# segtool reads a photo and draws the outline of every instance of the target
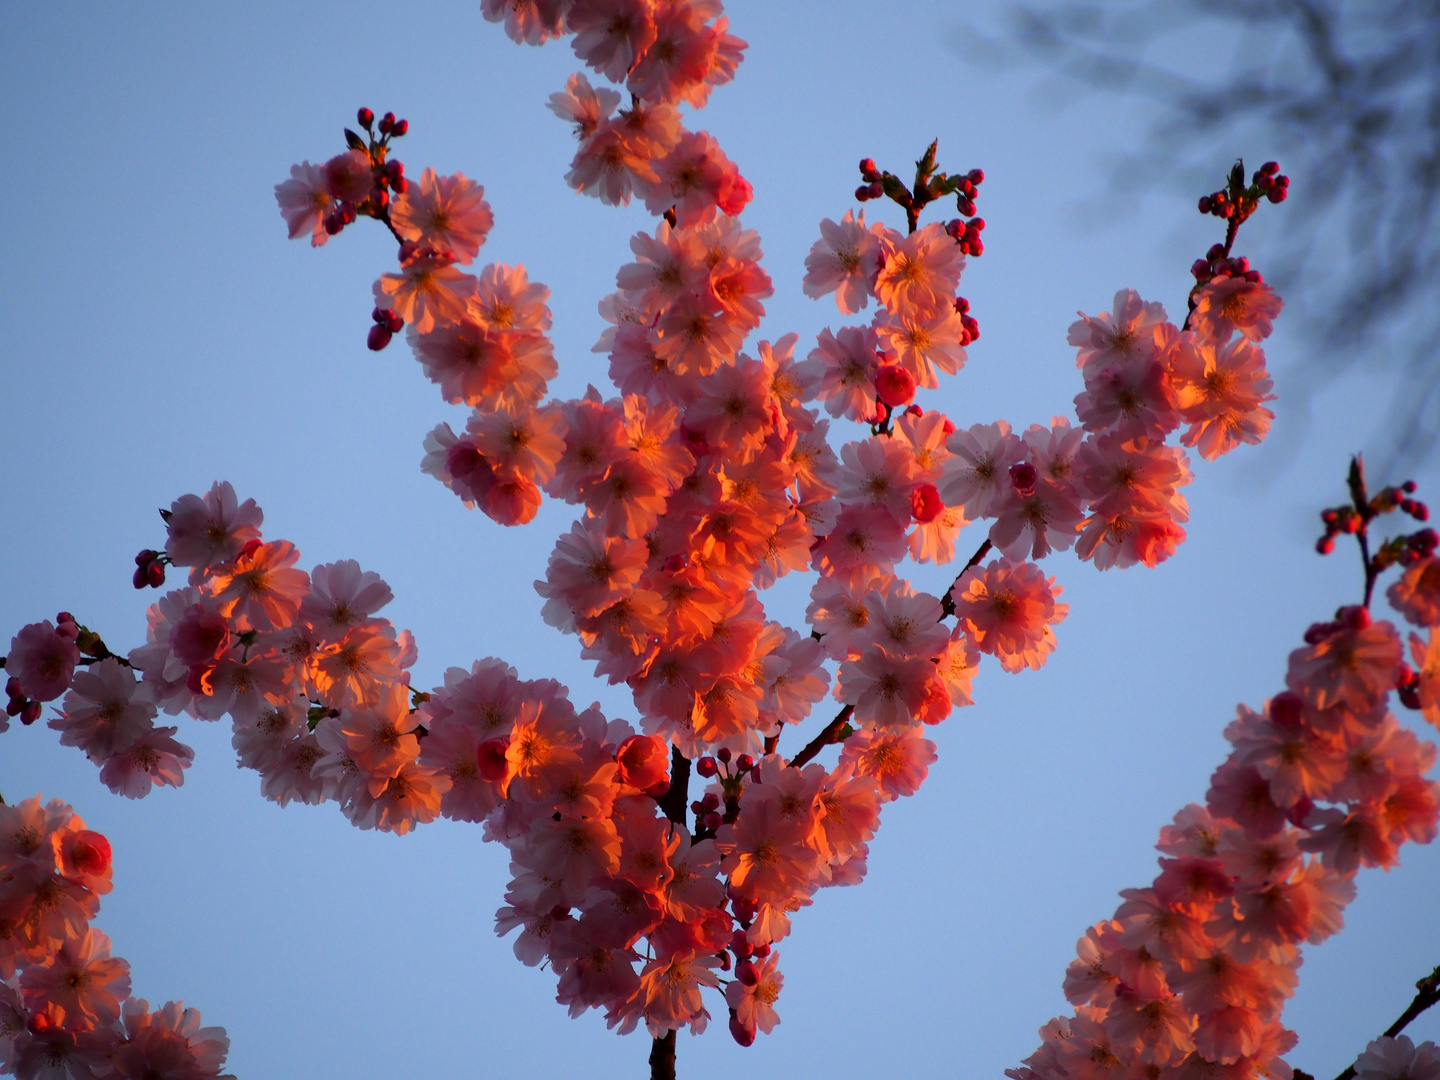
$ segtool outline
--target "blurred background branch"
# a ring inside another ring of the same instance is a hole
[[[1308,414],[1308,398],[1343,375],[1381,374],[1395,380],[1388,415],[1372,436],[1371,455],[1386,474],[1424,461],[1440,440],[1440,241],[1436,194],[1440,192],[1440,0],[1147,0],[1141,3],[1013,5],[997,37],[966,31],[966,57],[993,58],[1003,66],[1036,65],[1062,80],[1068,95],[1078,86],[1148,99],[1154,116],[1141,148],[1118,159],[1109,194],[1164,183],[1196,196],[1214,189],[1240,147],[1248,145],[1279,161],[1294,180],[1293,199],[1257,264],[1292,304],[1306,357],[1292,374],[1287,394]]]

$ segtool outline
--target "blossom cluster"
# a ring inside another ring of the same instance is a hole
[[[38,795],[15,806],[0,804],[0,1073],[24,1080],[144,1080],[162,1076],[170,1080],[235,1080],[219,1074],[230,1045],[222,1027],[201,1027],[200,1012],[172,1001],[153,1011],[144,999],[131,997],[130,965],[112,954],[110,938],[90,925],[99,910],[100,896],[111,890],[111,847],[104,836],[88,829],[68,805],[55,799],[43,805]]]
[[[303,162],[275,192],[290,235],[318,245],[361,215],[381,220],[398,239],[399,268],[376,281],[371,348],[384,348],[399,329],[445,401],[471,409],[462,433],[442,423],[426,437],[422,469],[503,526],[531,522],[546,495],[580,508],[537,583],[546,623],[577,638],[599,677],[631,690],[637,724],[576,707],[558,682],[524,679],[501,659],[452,668],[430,694],[410,687],[413,641],[376,614],[392,596],[384,582],[349,559],[301,572],[293,544],[261,539],[261,511],[223,482],[171,506],[165,550],[137,557],[136,587],[163,585],[165,565],[190,568],[189,582],[150,607],[148,642],[122,659],[69,617],[22,628],[6,658],[12,714],[33,723],[40,702],[65,697],[50,725],[95,760],[111,789],[133,796],[180,781],[191,754],[156,715],[231,716],[240,763],[261,773],[263,794],[281,803],[335,801],[355,825],[400,833],[441,816],[478,823],[510,852],[512,879],[496,921],[527,965],[548,964],[572,1014],[598,1007],[617,1030],[700,1031],[711,1016],[700,992],[723,989],[732,1035],[743,1044],[773,1027],[782,980],[775,947],[819,888],[861,881],[882,803],[917,792],[937,754],[923,730],[968,703],[982,654],[1012,672],[1043,666],[1068,607],[1038,561],[1070,547],[1100,569],[1162,562],[1184,538],[1189,460],[1170,435],[1210,459],[1267,434],[1271,385],[1259,346],[1282,305],[1269,286],[1224,254],[1195,292],[1184,328],[1129,289],[1069,331],[1084,382],[1074,415],[1016,432],[1003,420],[963,428],[915,399],[961,369],[979,329],[957,287],[984,222],[919,224],[919,210],[943,192],[968,216],[983,172],[934,176],[935,145],[920,160],[913,192],[866,160],[864,202],[885,193],[906,208],[906,235],[853,211],[821,222],[802,288],[853,316],[877,302],[869,323],[824,330],[801,359],[794,333],[747,345],[773,293],[757,234],[739,221],[752,190],[709,134],[684,130],[677,105],[699,106],[734,73],[745,44],[729,34],[719,0],[485,0],[482,11],[522,42],[572,35],[580,59],[631,97],[575,74],[549,104],[580,139],[568,182],[612,205],[639,196],[660,222],[636,236],[599,313],[608,325],[597,341],[616,393],[547,401],[555,366],[548,290],[518,266],[491,264],[469,273],[495,219],[480,185],[460,174],[407,179],[388,147],[409,125],[362,109],[347,151],[319,167]],[[951,564],[962,528],[988,520],[976,553],[940,596],[916,589],[896,572],[900,562]],[[787,573],[814,572],[804,633],[769,619],[759,593]],[[840,714],[788,761],[776,749],[786,727],[802,724],[828,692]],[[836,451],[829,436],[840,421],[864,425]],[[709,787],[690,799],[690,764]],[[811,760],[840,743],[832,768]]]
[[[1396,866],[1401,844],[1434,840],[1440,811],[1440,785],[1424,777],[1436,760],[1436,747],[1400,724],[1387,707],[1390,691],[1410,681],[1397,628],[1356,605],[1341,609],[1335,621],[1314,624],[1290,656],[1285,688],[1257,712],[1242,705],[1225,733],[1233,751],[1212,777],[1205,805],[1188,805],[1160,832],[1160,872],[1149,887],[1123,890],[1121,907],[1081,938],[1063,987],[1076,1012],[1041,1028],[1042,1047],[1009,1075],[1017,1080],[1076,1078],[1291,1078],[1282,1055],[1295,1045],[1295,1035],[1280,1024],[1281,1009],[1296,986],[1303,944],[1317,944],[1339,930],[1360,868]],[[1427,720],[1440,722],[1436,701],[1440,611],[1412,600],[1427,570],[1434,580],[1425,590],[1433,600],[1440,567],[1433,557],[1415,565],[1391,591],[1406,618],[1430,629],[1425,642],[1412,635],[1425,700]],[[1373,1042],[1356,1067],[1376,1079],[1434,1074],[1433,1047],[1386,1039]]]

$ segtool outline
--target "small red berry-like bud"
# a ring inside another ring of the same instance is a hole
[[[954,308],[957,313],[961,315],[967,314],[971,309],[970,302],[966,298],[957,296],[954,302]]]
[[[378,306],[372,309],[372,321],[377,324],[384,325],[388,318],[387,309],[380,309]]]
[[[509,771],[509,763],[507,759],[508,740],[496,738],[484,741],[477,747],[477,771],[481,778],[491,783],[499,783],[507,778]]]
[[[865,158],[860,161],[859,166],[859,170],[864,180],[868,183],[881,180],[882,175],[875,163],[873,159]]]
[[[1402,662],[1399,667],[1396,678],[1396,686],[1403,686],[1412,682],[1418,681],[1416,674],[1408,664]]]
[[[1341,531],[1352,535],[1358,532],[1361,526],[1361,520],[1358,515],[1352,511],[1343,516],[1339,522]]]
[[[1247,282],[1256,283],[1262,283],[1263,279],[1261,273],[1255,270],[1247,270],[1243,276]]]
[[[854,197],[859,201],[869,201],[871,197],[869,185],[862,184],[855,189]]]
[[[984,170],[976,168],[969,171],[966,175],[966,179],[970,181],[972,184],[979,185],[983,183],[985,178]]]
[[[159,556],[159,552],[149,549],[144,549],[135,556],[135,563],[137,567],[144,567]]]
[[[720,762],[728,764],[732,758],[732,753],[728,748],[722,747],[717,752],[716,756]]]
[[[747,986],[755,986],[758,982],[758,973],[752,960],[746,959],[738,962],[735,969],[735,977],[743,984]]]
[[[762,959],[768,956],[771,950],[770,943],[761,943],[754,946],[754,956]]]
[[[877,199],[883,196],[884,192],[883,184],[878,179],[868,186],[868,194],[870,199]]]
[[[1327,534],[1319,539],[1316,543],[1316,551],[1322,556],[1331,554],[1334,551],[1336,542],[1333,534]]]
[[[388,206],[389,200],[389,194],[384,187],[379,187],[372,193],[370,201],[375,204],[378,208],[383,209]]]
[[[404,327],[404,320],[394,310],[386,312],[386,317],[385,326],[392,334],[397,333]]]
[[[1267,161],[1261,167],[1260,172],[1265,175],[1273,177],[1278,173],[1279,169],[1278,163],[1274,161]]]
[[[21,710],[19,716],[22,724],[28,726],[33,724],[40,718],[42,709],[41,703],[37,701],[32,700],[27,702]]]
[[[984,248],[983,241],[977,237],[973,239],[967,239],[966,246],[968,250],[968,254],[974,257],[980,257],[983,253]]]
[[[372,351],[380,351],[386,348],[392,339],[393,334],[387,327],[379,325],[373,325],[367,336],[367,346]]]
[[[969,217],[973,216],[977,210],[974,201],[961,195],[957,197],[957,207],[962,215]]]
[[[696,763],[696,772],[703,778],[712,778],[718,773],[718,767],[715,758],[709,756],[705,756],[698,759]]]
[[[702,827],[710,831],[717,831],[724,822],[722,816],[718,813],[714,811],[704,814],[701,820]]]
[[[379,122],[379,129],[382,135],[388,135],[393,129],[395,122],[395,117],[393,113],[387,112],[381,118]]]
[[[408,120],[400,119],[393,124],[392,133],[393,137],[401,137],[408,133]]]
[[[736,760],[736,767],[738,771],[742,773],[749,772],[754,766],[754,759],[748,754],[741,754]]]
[[[1406,480],[1399,488],[1407,494],[1413,494],[1417,489],[1417,485],[1415,481],[1411,480]]]
[[[956,427],[953,422],[947,417],[942,425],[942,429],[947,437],[955,433]]]
[[[328,235],[336,235],[343,229],[344,224],[343,218],[338,211],[333,210],[326,214],[323,220],[324,227]]]
[[[706,813],[717,810],[720,804],[719,796],[714,792],[707,792],[699,802],[699,813]]]
[[[1277,204],[1283,202],[1287,197],[1288,193],[1288,189],[1278,185],[1271,188],[1266,196],[1272,203]]]
[[[1428,520],[1428,507],[1424,503],[1411,499],[1406,498],[1401,504],[1403,510],[1417,520],[1423,522]]]
[[[23,710],[27,700],[22,696],[11,697],[6,706],[6,715],[11,716],[18,716]]]
[[[157,560],[151,562],[146,569],[147,584],[153,588],[159,588],[165,583],[165,569],[164,564]]]
[[[1198,201],[1198,208],[1200,213],[1205,214],[1210,214],[1212,207],[1212,202],[1209,196],[1201,196]]]
[[[945,232],[954,239],[959,240],[963,237],[966,230],[964,222],[959,219],[953,219],[945,225]]]
[[[1247,257],[1241,256],[1230,260],[1232,273],[1242,275],[1249,270],[1249,262]]]
[[[719,964],[720,970],[728,972],[731,968],[731,960],[728,952],[722,951],[716,955]]]
[[[1273,185],[1273,179],[1262,173],[1256,173],[1254,177],[1254,182],[1257,187],[1262,193],[1269,190]]]
[[[1034,493],[1035,487],[1038,480],[1038,473],[1034,465],[1028,462],[1022,462],[1011,467],[1009,471],[1013,486],[1022,497],[1027,497]]]
[[[132,578],[132,583],[134,588],[138,590],[148,587],[148,575],[146,566],[140,566],[135,569]]]
[[[1433,529],[1425,529],[1413,535],[1412,539],[1419,546],[1427,550],[1433,550],[1440,545],[1440,533]]]
[[[1417,686],[1403,686],[1398,689],[1398,697],[1402,704],[1407,708],[1413,710],[1421,710],[1422,706]]]
[[[985,219],[978,217],[974,217],[967,223],[967,231],[973,231],[978,232],[983,231],[986,227]]]
[[[5,686],[5,691],[8,697],[12,698],[23,698],[23,694],[18,677],[10,676],[7,680]]]
[[[1302,639],[1309,645],[1316,645],[1332,636],[1338,630],[1338,623],[1316,623],[1307,628]]]
[[[1202,259],[1197,259],[1192,263],[1191,272],[1193,277],[1199,282],[1205,282],[1211,275],[1209,261]]]
[[[730,949],[735,955],[737,959],[745,959],[753,955],[753,948],[744,930],[735,930],[730,941]]]
[[[368,108],[362,107],[357,111],[357,118],[359,125],[367,129],[372,126],[374,119],[373,111]]]
[[[408,189],[408,185],[409,181],[403,177],[399,177],[389,181],[392,190],[397,194],[404,194]]]

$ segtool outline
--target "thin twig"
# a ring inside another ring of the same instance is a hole
[[[956,608],[952,596],[954,589],[967,572],[977,566],[982,559],[988,554],[992,547],[991,541],[986,538],[958,575],[941,600],[942,618],[954,616]]]
[[[1431,1007],[1440,1002],[1440,965],[1430,973],[1416,982],[1417,994],[1401,1015],[1382,1035],[1387,1038],[1395,1038],[1411,1022]],[[1337,1076],[1335,1080],[1351,1080],[1357,1074],[1353,1063]],[[1301,1075],[1297,1069],[1296,1076]]]
[[[811,760],[825,747],[841,741],[839,733],[847,723],[854,711],[854,705],[846,705],[829,724],[789,762],[790,767],[800,768]]]

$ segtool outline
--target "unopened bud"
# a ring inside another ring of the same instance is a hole
[[[1287,198],[1288,192],[1286,188],[1277,185],[1270,190],[1266,196],[1272,203],[1277,204],[1283,202]]]
[[[736,760],[736,768],[742,773],[750,771],[754,766],[753,758],[748,754],[742,754]]]
[[[1279,169],[1278,163],[1274,161],[1267,161],[1261,166],[1260,171],[1262,174],[1273,177],[1278,173]]]
[[[756,1036],[756,1031],[754,1027],[745,1025],[740,1020],[737,1012],[732,1009],[729,1021],[729,1029],[732,1036],[739,1045],[747,1047],[753,1044]]]
[[[153,588],[160,588],[165,582],[165,569],[164,564],[157,560],[151,562],[146,569],[146,583]]]
[[[408,120],[400,119],[394,123],[391,134],[395,137],[401,137],[408,133]]]
[[[974,201],[962,195],[957,197],[957,207],[960,213],[966,217],[970,217],[974,215],[976,211],[976,207]]]
[[[1322,556],[1331,554],[1335,548],[1336,542],[1333,534],[1327,534],[1319,539],[1316,543],[1316,551]]]
[[[738,962],[735,968],[735,977],[743,984],[747,986],[755,986],[758,982],[758,972],[751,960],[746,959]]]
[[[1033,494],[1038,480],[1038,473],[1034,465],[1028,462],[1023,462],[1012,466],[1009,471],[1012,483],[1017,493],[1023,497],[1027,497]]]
[[[905,368],[894,364],[888,364],[881,367],[875,377],[876,392],[881,401],[893,409],[903,407],[913,400],[916,387],[914,376]]]
[[[40,718],[42,709],[41,703],[37,701],[32,700],[27,702],[21,710],[19,716],[22,724],[28,726],[33,724]]]
[[[1210,196],[1201,196],[1198,201],[1198,208],[1200,213],[1205,214],[1210,214],[1212,207]]]
[[[395,118],[393,113],[387,112],[381,118],[379,122],[379,129],[382,135],[389,134],[395,123]]]
[[[367,338],[367,347],[372,351],[380,351],[386,348],[394,336],[387,326],[375,325],[370,328]]]
[[[373,111],[368,108],[362,107],[357,111],[357,118],[359,125],[368,129],[372,126],[374,119]]]
[[[871,182],[868,188],[868,195],[870,199],[876,199],[881,197],[884,193],[883,184],[878,180]]]
[[[855,189],[854,196],[857,201],[865,202],[871,199],[870,186],[863,183]]]
[[[716,755],[720,762],[725,763],[729,763],[733,756],[731,751],[727,747],[723,747],[718,750]]]
[[[703,828],[712,832],[718,830],[723,823],[723,817],[718,813],[714,811],[704,814],[700,821]]]
[[[975,185],[982,184],[985,178],[984,170],[976,168],[969,171],[966,175],[966,179]]]
[[[718,771],[718,767],[715,758],[709,756],[705,756],[698,759],[696,763],[696,771],[701,777],[706,779],[714,777]]]

